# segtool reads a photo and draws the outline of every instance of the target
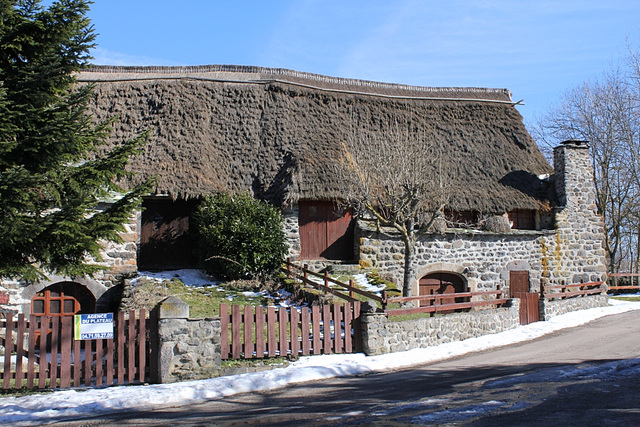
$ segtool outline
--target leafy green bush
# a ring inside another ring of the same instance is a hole
[[[280,267],[286,253],[285,237],[282,225],[282,216],[277,208],[265,202],[255,199],[246,193],[235,195],[220,194],[206,198],[200,205],[195,215],[196,226],[199,235],[198,254],[202,267],[216,278],[230,280],[267,277],[273,275]]]

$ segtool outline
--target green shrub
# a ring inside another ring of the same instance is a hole
[[[199,237],[197,253],[203,269],[217,278],[231,280],[268,277],[273,275],[280,267],[286,253],[285,237],[282,225],[283,221],[282,216],[277,208],[265,202],[255,199],[246,193],[235,195],[220,194],[206,198],[200,205],[195,215],[196,226]]]

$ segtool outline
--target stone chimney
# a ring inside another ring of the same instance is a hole
[[[569,140],[561,143],[554,151],[555,186],[558,205],[555,211],[555,227],[556,233],[553,239],[547,241],[548,254],[554,254],[548,258],[547,278],[556,283],[563,281],[570,283],[606,281],[607,262],[604,247],[604,224],[602,218],[597,212],[596,197],[593,170],[587,141]]]
[[[596,212],[597,208],[596,203],[595,189],[593,179],[593,170],[589,153],[589,146],[588,141],[578,140],[566,140],[554,149],[555,188],[560,208],[567,208],[572,210]]]

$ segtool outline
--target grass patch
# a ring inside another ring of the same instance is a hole
[[[412,320],[424,318],[435,317],[440,317],[445,315],[441,313],[436,313],[434,316],[433,313],[414,313],[412,314],[408,314],[393,316],[389,316],[389,320],[393,322],[398,322],[408,320]]]
[[[0,398],[9,397],[19,397],[32,395],[52,393],[55,390],[51,389],[39,389],[35,388],[31,389],[21,388],[23,389],[0,389]]]
[[[224,360],[220,363],[222,368],[233,368],[248,367],[271,366],[286,366],[290,361],[282,357],[273,357],[275,358],[253,359]]]
[[[255,293],[261,289],[272,290],[278,287],[276,283],[263,284],[250,281],[237,281],[214,285],[198,287],[184,285],[182,281],[176,278],[159,282],[141,277],[127,300],[126,305],[136,309],[142,307],[148,310],[152,309],[163,299],[169,296],[176,296],[190,306],[190,318],[211,317],[219,316],[220,310],[220,304],[253,305],[274,305],[273,299],[267,295]]]
[[[616,296],[610,296],[610,298],[611,298],[622,301],[636,302],[640,302],[640,296],[622,296],[618,295]]]

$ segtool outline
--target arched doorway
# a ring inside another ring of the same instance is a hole
[[[467,288],[464,278],[456,274],[448,272],[433,272],[422,277],[419,281],[419,296],[452,294],[466,292]],[[455,297],[450,297],[440,298],[437,300],[421,301],[420,306],[438,305],[442,305],[454,303],[465,302],[469,301],[468,297]],[[441,312],[443,313],[452,312],[452,311]]]
[[[94,312],[96,300],[93,294],[83,285],[73,282],[59,282],[44,288],[31,299],[31,314],[38,315],[57,316],[61,317]]]

